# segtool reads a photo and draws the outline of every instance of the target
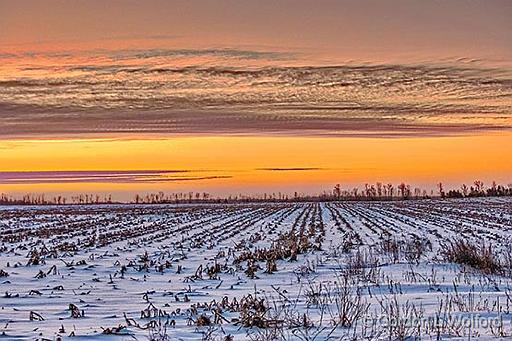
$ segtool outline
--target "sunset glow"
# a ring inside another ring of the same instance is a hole
[[[221,195],[236,193],[261,194],[265,192],[306,193],[328,190],[336,183],[343,183],[346,188],[360,185],[372,180],[396,183],[403,180],[424,188],[434,188],[439,179],[457,186],[461,182],[471,183],[474,179],[507,182],[512,171],[509,145],[512,141],[512,133],[495,133],[491,134],[450,137],[410,138],[383,139],[379,138],[293,137],[260,136],[256,137],[186,137],[145,139],[53,140],[11,140],[0,143],[4,175],[0,179],[3,188],[11,192],[73,193],[80,192],[111,192],[119,199],[129,197],[132,192],[183,191],[204,191]],[[156,171],[140,174],[135,178],[113,177],[118,170]],[[20,171],[44,171],[45,176],[34,177],[29,174],[15,177],[8,172]],[[82,174],[67,174],[64,178],[58,174],[51,174],[55,171],[86,171]],[[111,176],[89,177],[97,171],[105,172]],[[485,162],[479,155],[484,155],[493,162]]]
[[[440,181],[455,185],[476,180],[510,182],[512,171],[512,59],[511,22],[512,8],[507,1],[398,1],[393,7],[378,1],[302,1],[271,3],[250,2],[84,1],[71,2],[51,1],[0,1],[0,192],[19,194],[31,192],[58,193],[111,193],[121,200],[128,200],[137,192],[205,191],[218,195],[273,192],[315,194],[330,190],[337,182],[348,188],[371,182],[405,182],[430,190]],[[143,171],[147,173],[127,175],[118,171]]]

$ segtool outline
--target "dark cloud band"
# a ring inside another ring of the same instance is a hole
[[[199,172],[194,172],[190,170],[136,170],[132,171],[50,171],[28,172],[0,172],[0,184],[48,184],[81,183],[153,183],[195,181],[232,178],[230,175],[204,175]]]
[[[445,65],[384,65],[282,66],[287,57],[293,63],[295,56],[285,53],[231,49],[186,50],[152,49],[144,50],[95,51],[94,56],[81,56],[81,64],[63,62],[62,56],[55,57],[55,64],[21,65],[19,72],[22,76],[0,79],[0,138],[40,136],[127,134],[268,134],[390,137],[399,136],[440,136],[479,131],[509,129],[512,125],[512,71],[504,68],[483,68],[475,61],[456,60]],[[174,64],[176,58],[199,57],[195,62],[179,66]]]

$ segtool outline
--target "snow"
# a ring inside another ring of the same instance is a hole
[[[32,206],[0,207],[0,268],[9,275],[0,279],[0,340],[68,339],[101,340],[147,340],[156,332],[155,321],[165,326],[169,340],[223,340],[230,334],[237,340],[270,338],[269,333],[278,330],[280,339],[324,340],[330,339],[398,339],[400,334],[428,339],[444,338],[463,339],[473,338],[488,339],[512,335],[512,280],[508,276],[483,274],[479,271],[444,261],[440,251],[445,244],[458,238],[477,243],[484,241],[502,255],[511,250],[512,200],[508,198],[482,198],[458,200],[426,200],[399,202],[351,202],[166,205]],[[271,247],[284,242],[278,237],[291,231],[296,235],[306,234],[311,246],[298,254],[296,262],[286,258],[276,260],[277,272],[265,273],[266,261],[258,261],[254,279],[247,273],[248,261],[234,261],[245,252]],[[264,300],[268,310],[265,317],[279,326],[274,328],[245,327],[235,321],[241,318],[241,312],[223,305],[221,323],[198,327],[197,322],[201,314],[215,321],[214,309],[224,298],[240,300],[248,295]],[[343,323],[339,308],[347,297],[350,309],[362,311],[354,323]],[[417,317],[424,323],[419,329],[390,323],[397,314],[402,319]],[[417,240],[423,248],[420,258],[412,260],[403,250]],[[395,241],[400,249],[396,254],[384,247],[384,241]],[[80,316],[73,318],[69,309],[70,303],[78,307]],[[39,263],[27,265],[34,251],[38,252]],[[30,312],[38,313],[44,320],[29,320]],[[220,270],[209,276],[206,269],[218,265]],[[446,321],[443,328],[433,327],[433,321]],[[464,318],[459,326],[452,320],[456,318]],[[141,312],[147,312],[152,317],[141,318]],[[123,326],[109,334],[103,331]],[[345,298],[339,292],[344,290],[349,292]],[[492,329],[486,324],[497,323]]]

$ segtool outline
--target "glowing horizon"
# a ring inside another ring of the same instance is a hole
[[[338,182],[346,189],[377,181],[397,183],[404,181],[414,186],[432,190],[439,180],[449,186],[458,186],[464,182],[470,184],[477,179],[489,183],[494,180],[507,185],[512,171],[509,148],[495,148],[506,145],[512,139],[512,133],[491,134],[448,137],[396,138],[356,138],[260,136],[247,137],[223,136],[184,137],[137,140],[121,139],[104,140],[18,141],[0,142],[4,164],[0,177],[0,185],[5,192],[21,194],[30,192],[67,194],[74,193],[112,193],[117,199],[130,200],[134,194],[163,191],[167,193],[192,191],[224,196],[231,194],[258,194],[274,192],[315,194],[330,190]],[[33,174],[22,172],[27,170],[38,171]]]

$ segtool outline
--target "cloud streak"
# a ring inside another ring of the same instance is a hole
[[[386,137],[443,136],[495,130],[510,129],[510,125],[499,122],[471,122],[471,118],[466,122],[444,122],[437,118],[432,122],[406,117],[383,117],[374,112],[372,116],[354,117],[354,112],[344,115],[339,110],[327,114],[323,112],[279,112],[263,113],[251,111],[228,112],[221,110],[169,110],[153,111],[141,110],[135,111],[116,109],[100,110],[52,107],[54,108],[0,104],[0,137],[9,139],[39,137],[37,138],[60,137],[123,135],[138,137],[142,135],[174,136],[183,135],[259,135],[314,136]],[[508,116],[503,114],[503,120],[507,120]]]
[[[298,57],[286,52],[227,49],[167,49],[91,51],[79,55],[57,54],[51,57],[45,56],[45,63],[37,63],[37,56],[28,55],[15,62],[15,67],[2,72],[13,76],[0,78],[0,137],[73,135],[136,134],[268,134],[354,136],[440,136],[488,130],[508,129],[512,127],[512,71],[505,68],[482,68],[478,61],[467,62],[463,59],[447,65],[378,65],[354,64],[331,66],[301,65]]]
[[[138,183],[154,183],[183,182],[222,179],[227,179],[233,177],[229,175],[201,175],[195,174],[190,170],[136,170],[132,171],[49,171],[27,172],[0,172],[0,184],[32,184],[55,184],[78,183],[127,183],[131,184]]]
[[[312,171],[316,171],[323,170],[323,168],[313,167],[266,167],[264,168],[257,168],[254,170],[267,171]]]

